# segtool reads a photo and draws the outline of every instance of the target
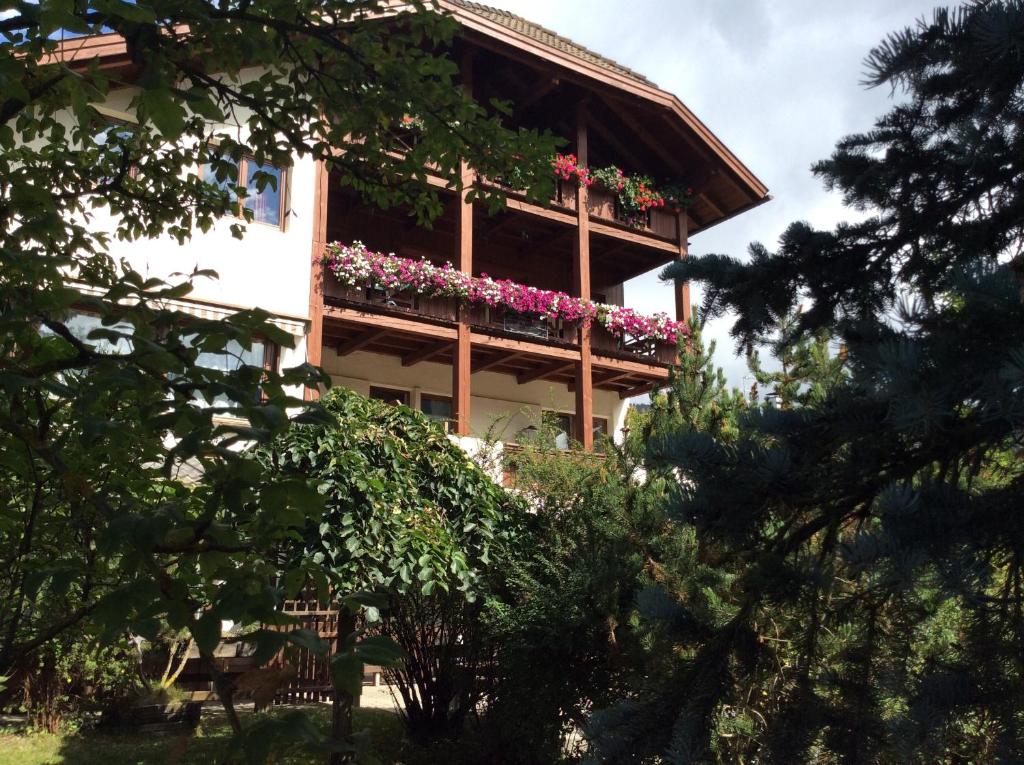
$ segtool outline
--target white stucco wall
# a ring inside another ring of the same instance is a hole
[[[134,242],[111,240],[109,250],[113,257],[126,260],[132,268],[145,276],[177,281],[196,268],[217,271],[219,279],[201,278],[194,281],[194,290],[188,298],[230,307],[261,308],[273,314],[298,318],[307,318],[310,283],[315,164],[311,158],[295,158],[293,166],[287,169],[285,225],[280,227],[257,223],[246,224],[238,217],[221,218],[208,233],[198,230],[182,245],[169,236]],[[112,117],[131,118],[125,111],[133,95],[133,88],[112,92],[102,109]],[[113,231],[115,220],[103,209],[95,211],[89,226],[95,230]],[[211,132],[241,133],[242,129],[230,124],[210,124]],[[241,241],[231,235],[230,226],[241,222],[246,228]],[[191,172],[200,172],[197,151],[196,164]]]

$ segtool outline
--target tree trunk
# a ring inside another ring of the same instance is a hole
[[[335,687],[333,692],[332,711],[332,738],[335,743],[350,743],[352,734],[352,710],[356,699],[350,694],[340,691]],[[350,612],[342,606],[339,614],[338,633],[331,654],[336,653],[339,646],[347,636],[354,632],[356,628],[356,619],[355,614]],[[328,765],[343,765],[354,762],[354,758],[351,753],[341,752],[331,752],[328,759]]]

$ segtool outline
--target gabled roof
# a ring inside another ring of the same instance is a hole
[[[626,76],[646,85],[655,85],[651,81],[642,75],[567,38],[549,29],[510,12],[467,0],[450,0],[451,4],[537,41],[544,45],[563,52],[569,55],[613,72]]]
[[[713,156],[716,171],[730,175],[745,200],[735,200],[723,205],[715,205],[706,222],[697,227],[701,230],[729,218],[769,199],[768,189],[676,95],[660,88],[643,76],[544,27],[505,11],[468,0],[437,0],[438,5],[462,25],[467,35],[479,42],[490,40],[491,44],[510,47],[522,55],[539,58],[560,69],[566,79],[575,79],[597,88],[610,88],[624,103],[630,99],[638,99],[632,103],[666,114],[681,140],[691,145],[699,145]]]

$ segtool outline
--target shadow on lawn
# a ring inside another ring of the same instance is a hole
[[[231,731],[222,710],[214,705],[204,708],[200,726],[194,731],[139,733],[111,733],[89,732],[63,737],[57,752],[41,759],[16,760],[17,765],[209,765],[221,762],[231,738]],[[358,709],[355,713],[354,728],[368,733],[375,754],[384,765],[397,765],[402,762],[402,750],[404,746],[404,730],[400,719],[394,713],[378,709]],[[325,761],[325,755],[297,752],[286,756],[281,765],[319,765]],[[308,706],[303,708],[323,728],[327,727],[329,706]],[[242,714],[244,724],[252,722],[252,712]],[[280,714],[288,708],[278,708],[266,714]]]

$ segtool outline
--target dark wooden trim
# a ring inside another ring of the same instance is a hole
[[[311,252],[309,299],[309,311],[310,327],[306,337],[306,361],[312,365],[319,367],[322,361],[323,327],[324,307],[323,290],[324,268],[321,260],[324,254],[327,235],[327,221],[329,174],[326,162],[319,160],[315,162],[314,178],[313,237]],[[307,387],[304,394],[307,401],[319,397],[319,390]]]
[[[518,374],[516,378],[518,384],[523,385],[553,374],[557,374],[574,368],[578,362],[566,362],[562,360],[556,362],[541,366],[532,370]]]
[[[528,357],[556,359],[562,359],[568,362],[578,360],[580,355],[578,348],[570,348],[515,339],[474,331],[471,336],[473,347],[500,349]]]
[[[456,434],[462,436],[470,435],[470,423],[472,359],[472,333],[468,320],[468,309],[461,305],[458,310],[459,321],[456,332],[456,346],[454,351],[452,369],[452,414]],[[458,266],[460,271],[471,276],[473,272],[473,205],[468,192],[476,174],[463,159],[460,163],[460,176],[461,192],[457,203],[458,211],[456,239]],[[468,96],[473,97],[473,49],[465,49],[461,63],[462,87]]]
[[[456,328],[441,325],[415,319],[407,319],[379,313],[373,313],[351,308],[329,305],[324,305],[322,309],[325,318],[363,326],[370,328],[382,328],[393,332],[436,340],[443,338],[453,341],[457,336]]]
[[[576,437],[584,450],[589,451],[593,450],[593,382],[592,378],[590,325],[584,322],[579,329],[580,349],[580,358],[575,364]],[[588,188],[581,184],[577,196],[577,238],[574,244],[573,277],[576,296],[586,300],[591,300],[590,267],[590,219],[587,202]],[[577,111],[577,156],[580,164],[586,166],[588,162],[588,116],[586,102],[579,104]]]
[[[337,347],[336,352],[339,357],[345,356],[363,348],[387,334],[388,330],[371,328],[343,343]]]
[[[402,357],[401,362],[403,367],[408,367],[430,359],[447,349],[451,346],[451,342],[447,340],[427,345],[408,353]]]
[[[644,394],[649,392],[657,388],[662,387],[666,384],[663,382],[650,382],[642,385],[620,391],[619,394],[620,399],[625,399]]]
[[[674,285],[675,315],[677,321],[688,322],[691,314],[690,289],[689,282],[682,282],[676,281]],[[676,227],[678,247],[677,260],[682,261],[688,257],[688,242],[687,217],[685,213],[681,212],[676,215]]]
[[[485,371],[505,363],[507,363],[520,357],[522,355],[516,352],[508,353],[501,352],[490,358],[480,360],[472,364],[472,374]]]

